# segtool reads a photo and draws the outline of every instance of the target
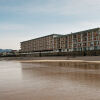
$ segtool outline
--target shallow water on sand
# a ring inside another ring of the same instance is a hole
[[[49,63],[45,64],[37,63],[39,64],[27,63],[23,63],[12,61],[0,61],[0,100],[100,100],[100,69],[96,67],[96,65],[95,64],[93,68],[93,65],[89,66],[89,68],[84,66],[87,66],[85,65],[81,67],[81,68],[76,65],[71,66],[71,67],[65,64],[60,64],[62,63],[57,64],[53,64]]]

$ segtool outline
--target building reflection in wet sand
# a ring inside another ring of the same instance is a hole
[[[88,85],[89,87],[94,85],[94,87],[100,86],[100,66],[96,64],[92,65],[94,64],[90,65],[88,64],[84,64],[84,66],[79,65],[79,66],[77,65],[76,67],[76,64],[70,64],[72,65],[71,67],[69,62],[68,65],[60,62],[60,64],[59,62],[57,66],[54,62],[53,64],[47,63],[46,64],[42,63],[43,64],[39,63],[34,66],[33,65],[35,64],[31,63],[22,63],[22,68],[23,78],[27,78],[28,76],[32,79],[34,75],[35,76],[47,79],[48,80],[57,80],[64,79],[64,81],[69,81],[67,80],[71,81],[79,83],[79,84]],[[30,75],[31,73],[31,77]]]

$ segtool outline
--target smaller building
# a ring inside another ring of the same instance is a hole
[[[54,45],[54,38],[61,36],[58,34],[50,34],[52,35],[48,35],[43,37],[37,38],[30,40],[22,42],[21,43],[21,52],[27,52],[25,53],[30,52],[39,52],[50,51],[54,51],[55,46]]]

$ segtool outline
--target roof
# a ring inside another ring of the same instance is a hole
[[[46,37],[51,36],[61,36],[61,34],[51,34],[49,35],[48,35],[36,38],[25,41],[24,41],[20,43],[27,42],[33,40],[34,40]]]
[[[88,32],[99,30],[100,28],[92,28],[94,29],[90,29],[82,31],[71,33],[66,35],[68,35],[75,34]]]

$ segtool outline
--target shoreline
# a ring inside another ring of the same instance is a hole
[[[20,61],[25,60],[75,60],[88,61],[100,61],[100,56],[78,56],[74,57],[70,56],[71,57],[67,56],[52,56],[48,57],[0,57],[0,61],[3,60],[22,60]]]
[[[94,56],[90,57],[91,56],[87,57],[88,56],[84,57],[73,57],[75,58],[71,57],[70,58],[64,57],[9,57],[3,58],[1,59],[0,57],[0,61],[10,61],[19,62],[24,66],[23,69],[25,68],[25,67],[28,63],[33,64],[40,66],[40,65],[54,67],[59,67],[57,66],[62,67],[70,67],[75,68],[73,67],[77,68],[92,69],[100,69],[100,56],[96,56],[92,57]]]
[[[65,62],[63,63],[68,62],[72,63],[70,62],[77,63],[96,63],[100,64],[100,56],[88,56],[74,57],[59,56],[54,56],[56,57],[0,57],[0,61],[5,61],[3,60],[10,61],[19,61],[25,63],[23,62],[32,63],[42,63],[49,62],[47,63],[61,62]]]

